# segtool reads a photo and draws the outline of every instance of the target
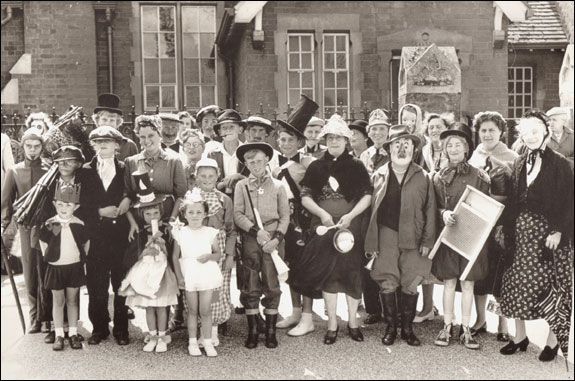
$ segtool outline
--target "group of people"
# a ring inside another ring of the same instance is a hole
[[[449,122],[440,114],[424,114],[419,106],[409,103],[400,109],[397,125],[391,125],[389,111],[374,109],[368,119],[348,123],[336,113],[326,121],[315,116],[319,106],[305,95],[287,119],[273,122],[257,115],[244,120],[237,111],[212,105],[200,109],[195,118],[187,113],[137,116],[133,129],[141,148],[117,131],[123,122],[118,96],[102,93],[92,118],[96,126],[88,135],[89,148],[65,138],[66,129],[51,127],[45,115],[36,114],[20,140],[24,160],[14,165],[2,157],[2,233],[13,219],[15,200],[27,194],[47,172],[51,162],[58,167],[39,226],[18,226],[30,313],[30,334],[48,330],[45,340],[56,350],[63,350],[66,337],[72,349],[82,349],[82,336],[78,334],[79,288],[88,285],[89,315],[93,330],[87,344],[96,345],[109,337],[108,289],[111,282],[114,293],[112,334],[119,345],[129,345],[128,323],[134,308],[145,308],[148,330],[143,351],[166,352],[172,338],[169,333],[186,326],[189,334],[188,352],[193,356],[214,356],[232,310],[230,293],[232,268],[236,267],[240,302],[247,318],[246,348],[257,348],[260,334],[264,334],[266,348],[277,348],[276,328],[289,329],[288,336],[301,336],[315,330],[312,314],[313,300],[323,298],[328,319],[324,344],[335,344],[339,330],[336,312],[338,293],[345,293],[348,310],[347,332],[353,341],[364,341],[357,315],[362,296],[367,314],[364,325],[385,321],[382,343],[393,346],[398,334],[411,346],[421,345],[412,324],[434,318],[433,284],[443,284],[444,324],[433,344],[448,347],[453,337],[455,292],[461,291],[461,322],[457,340],[468,349],[479,349],[477,335],[486,331],[485,315],[487,295],[493,295],[501,307],[497,340],[508,343],[500,350],[505,356],[528,347],[524,321],[549,317],[550,310],[538,307],[551,284],[556,292],[548,297],[563,300],[560,312],[570,316],[573,267],[573,132],[567,128],[569,110],[554,108],[547,113],[528,111],[518,123],[519,141],[512,151],[502,142],[507,123],[497,111],[480,112],[471,125]],[[469,261],[443,243],[432,260],[428,256],[442,229],[460,223],[454,210],[468,185],[504,204],[506,208],[466,277],[458,281]],[[540,360],[551,361],[563,347],[565,331],[551,330]],[[280,280],[289,283],[293,313],[279,322]],[[516,320],[516,336],[510,341],[506,321],[509,317]],[[423,311],[416,312],[420,285],[423,290]],[[473,302],[478,310],[474,325],[470,325]],[[265,141],[275,133],[277,150]],[[472,131],[477,131],[480,142],[475,148]]]

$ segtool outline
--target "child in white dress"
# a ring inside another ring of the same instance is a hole
[[[222,254],[218,242],[218,235],[225,235],[225,231],[205,226],[202,223],[208,212],[208,206],[199,193],[188,194],[181,206],[180,212],[187,225],[182,227],[175,226],[173,230],[174,242],[173,261],[180,290],[185,288],[188,311],[189,354],[193,356],[198,356],[202,354],[199,348],[197,340],[197,316],[201,318],[201,328],[204,341],[203,345],[208,357],[218,356],[211,339],[212,327],[211,304],[217,290],[223,283],[223,277],[218,262]]]

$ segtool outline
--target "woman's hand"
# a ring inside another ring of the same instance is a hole
[[[129,242],[133,241],[135,237],[135,235],[138,231],[138,225],[136,224],[132,224],[131,222],[128,238]]]
[[[266,253],[271,253],[276,249],[279,244],[279,243],[278,239],[274,238],[266,243],[263,247],[262,250]]]
[[[98,212],[101,217],[112,218],[116,218],[118,215],[118,208],[115,206],[111,205],[103,208],[99,208]]]
[[[427,257],[429,253],[430,249],[428,247],[422,246],[420,248],[420,255],[423,257]]]
[[[124,215],[129,209],[131,202],[131,200],[130,199],[126,197],[120,203],[118,207],[117,214],[118,215]]]
[[[442,215],[443,221],[446,227],[447,226],[451,226],[455,225],[456,222],[454,214],[452,211],[444,211]]]
[[[324,211],[321,216],[321,221],[324,226],[329,227],[335,225],[333,218],[330,214]]]
[[[346,229],[350,226],[353,219],[353,217],[349,214],[345,214],[347,215],[343,215],[338,222],[338,224],[341,228],[342,229]]]
[[[561,232],[553,232],[555,233],[549,235],[546,240],[545,244],[548,249],[552,250],[556,250],[561,240]]]
[[[223,269],[225,271],[229,271],[233,269],[234,263],[234,259],[233,255],[227,255],[224,262]]]
[[[210,259],[211,254],[203,254],[205,255],[200,255],[196,260],[201,263],[203,264],[209,261]]]

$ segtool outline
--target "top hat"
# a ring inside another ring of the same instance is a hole
[[[298,137],[305,139],[304,131],[309,122],[319,107],[313,100],[302,94],[300,100],[286,121],[278,120],[278,123],[283,127],[291,131],[295,132]]]
[[[108,111],[119,114],[123,117],[123,113],[121,109],[119,109],[120,98],[116,94],[108,93],[103,93],[98,96],[98,106],[94,110],[94,115],[100,111]]]
[[[116,129],[110,126],[102,126],[95,129],[90,133],[89,138],[91,140],[110,139],[120,143],[126,140],[120,132]]]
[[[136,208],[140,208],[150,206],[161,203],[168,197],[165,195],[156,195],[153,191],[150,177],[148,172],[135,171],[131,174],[134,178],[137,188],[137,193],[139,201],[132,207]]]
[[[68,146],[63,146],[58,149],[52,153],[52,157],[54,162],[62,161],[67,160],[77,160],[81,162],[85,162],[85,158],[81,150],[75,146],[67,145]]]
[[[270,120],[261,117],[255,116],[251,116],[247,119],[243,121],[247,123],[247,128],[248,130],[250,126],[263,126],[266,130],[269,133],[273,132],[273,128]]]
[[[239,161],[243,163],[245,162],[244,157],[245,153],[251,150],[260,150],[266,154],[270,160],[273,157],[274,151],[273,147],[266,143],[256,142],[258,143],[246,143],[239,146],[236,150],[235,154]]]
[[[235,123],[244,128],[248,125],[242,119],[240,115],[236,110],[230,109],[226,109],[221,112],[218,117],[217,123],[213,125],[214,132],[219,135],[220,126],[224,123]]]
[[[56,187],[54,196],[54,200],[66,202],[70,203],[79,204],[80,198],[81,184],[71,184],[65,183],[61,184],[58,180]]]
[[[415,147],[419,146],[420,142],[421,142],[418,136],[414,135],[409,132],[409,127],[405,125],[395,125],[390,127],[389,131],[388,140],[381,146],[386,150],[388,150],[390,144],[399,139],[404,138],[411,139]]]
[[[467,158],[469,159],[474,149],[474,144],[472,140],[472,133],[470,128],[467,124],[463,123],[454,123],[449,130],[443,131],[440,135],[440,139],[442,140],[450,136],[458,136],[463,137],[466,141],[468,145],[469,150],[467,153]]]

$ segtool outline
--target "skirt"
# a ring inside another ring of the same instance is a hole
[[[474,295],[492,295],[498,299],[501,295],[501,291],[503,275],[505,270],[506,254],[506,249],[503,249],[495,240],[491,235],[487,242],[488,269],[489,269],[487,277],[475,283],[474,288]]]
[[[567,239],[562,240],[568,242],[558,248],[553,255],[548,255],[545,241],[551,230],[548,221],[544,216],[524,208],[519,214],[515,224],[515,250],[512,264],[505,272],[503,276],[501,307],[503,315],[509,318],[525,320],[533,320],[543,318],[535,307],[540,297],[555,281],[555,275],[558,284],[563,286],[566,290],[571,291],[572,287],[573,267],[573,248]],[[555,257],[555,267],[552,261]]]
[[[442,244],[433,260],[432,269],[432,273],[438,280],[457,279],[461,276],[469,262],[468,260],[444,244]],[[466,278],[469,281],[479,281],[487,277],[489,269],[488,264],[488,257],[486,248],[484,247],[481,251]]]
[[[63,290],[67,288],[78,288],[86,285],[86,277],[84,263],[80,262],[66,265],[53,265],[49,263],[47,266],[44,280],[45,288],[51,290]]]
[[[218,264],[212,260],[205,263],[201,263],[197,261],[196,257],[191,257],[189,258],[180,258],[180,264],[184,279],[185,285],[185,290],[189,292],[214,290],[222,286],[223,282],[222,273]]]

